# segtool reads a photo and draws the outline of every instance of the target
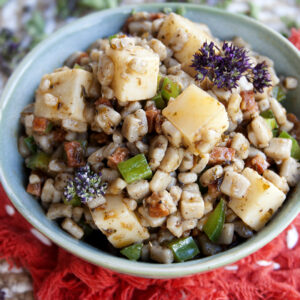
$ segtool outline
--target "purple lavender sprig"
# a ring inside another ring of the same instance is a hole
[[[263,62],[258,64],[252,69],[252,78],[247,78],[249,81],[253,83],[254,89],[260,93],[263,93],[263,89],[266,87],[268,87],[272,86],[271,81],[271,76],[269,72],[268,71],[268,67],[266,63],[267,62]]]
[[[67,201],[71,201],[76,196],[80,199],[82,203],[86,203],[90,201],[99,196],[104,195],[107,187],[107,183],[102,183],[101,177],[101,173],[96,173],[91,170],[89,164],[88,164],[83,167],[76,169],[74,180],[70,180],[64,190],[64,196]]]
[[[202,47],[194,55],[191,67],[193,67],[197,72],[195,79],[202,82],[206,77],[215,85],[219,88],[223,88],[229,90],[236,88],[241,77],[245,75],[248,80],[253,83],[255,91],[260,91],[265,87],[270,86],[270,76],[267,70],[267,64],[258,64],[254,69],[251,65],[246,49],[235,46],[226,42],[223,43],[222,49],[220,49],[212,42],[209,44],[205,42]]]

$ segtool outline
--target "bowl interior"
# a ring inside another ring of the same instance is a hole
[[[25,192],[25,176],[23,166],[23,160],[18,153],[17,146],[17,139],[19,128],[19,116],[24,106],[33,101],[34,93],[42,76],[60,66],[69,55],[75,51],[85,49],[98,38],[105,37],[118,32],[133,8],[139,11],[144,10],[154,12],[160,11],[164,6],[163,4],[152,4],[135,7],[131,6],[96,13],[83,18],[65,27],[54,34],[34,49],[24,60],[9,80],[2,97],[0,109],[0,147],[1,151],[0,172],[2,183],[13,203],[29,222],[56,243],[71,252],[95,264],[124,273],[145,277],[162,278],[178,277],[206,271],[231,263],[253,252],[263,246],[277,235],[290,223],[300,210],[299,189],[296,189],[273,220],[262,230],[251,239],[240,245],[215,256],[178,264],[174,264],[166,266],[152,263],[132,262],[122,258],[116,257],[95,248],[81,241],[75,240],[58,227],[56,223],[48,220],[37,201]],[[185,16],[196,22],[206,23],[210,28],[215,36],[221,39],[230,39],[236,36],[241,36],[258,52],[269,57],[275,61],[276,70],[278,74],[296,76],[300,82],[300,56],[296,49],[291,44],[278,34],[250,19],[239,15],[235,15],[214,9],[195,5],[183,5],[187,8]],[[300,116],[300,107],[296,97],[300,92],[300,86],[298,89],[289,94],[288,109]],[[171,8],[176,8],[179,4],[168,4]]]

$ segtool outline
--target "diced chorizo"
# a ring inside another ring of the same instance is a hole
[[[108,160],[107,165],[111,168],[116,168],[118,164],[126,159],[129,153],[129,149],[120,147],[116,149],[116,150],[112,155],[108,157]]]
[[[91,143],[106,144],[109,140],[109,136],[106,134],[102,132],[100,133],[92,133],[90,136],[90,141]]]
[[[160,114],[160,110],[154,109],[156,108],[146,109],[146,115],[148,123],[148,133],[151,133],[155,128],[157,116]]]
[[[33,121],[33,131],[37,133],[42,134],[47,133],[51,128],[51,123],[48,119],[40,117],[35,117]]]
[[[95,103],[95,107],[97,108],[97,106],[101,105],[105,105],[111,107],[113,107],[111,101],[109,99],[102,97],[98,99]]]
[[[33,184],[29,183],[27,186],[27,190],[26,188],[27,193],[28,193],[34,196],[40,197],[41,195],[42,188],[41,187],[41,182],[37,182],[39,183],[35,183]]]
[[[164,217],[176,211],[176,205],[175,205],[171,196],[166,190],[158,192],[153,192],[151,196],[149,196],[146,200],[148,207],[149,216],[155,218],[159,218]]]
[[[255,100],[255,96],[253,91],[242,91],[241,93],[242,99],[241,106],[241,110],[244,112],[254,112],[259,110],[258,106]]]
[[[53,137],[55,142],[59,143],[64,141],[65,139],[66,131],[63,129],[62,128],[58,128],[59,129],[55,129],[53,132]]]
[[[262,173],[271,165],[259,154],[255,156],[248,159],[246,163],[246,167],[248,167],[252,168],[260,174],[264,174]]]
[[[161,133],[162,135],[162,128],[163,118],[161,114],[158,114],[155,119],[154,126],[155,132],[160,135]]]
[[[215,147],[210,154],[210,158],[209,163],[212,164],[218,164],[229,163],[233,161],[235,157],[235,149],[226,147]]]
[[[67,163],[69,167],[77,167],[84,166],[85,164],[84,155],[84,151],[81,145],[78,141],[74,141],[70,142],[65,142],[64,144],[64,148],[67,158]]]

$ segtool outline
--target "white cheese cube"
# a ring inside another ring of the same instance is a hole
[[[224,105],[200,88],[194,85],[191,85],[186,89],[174,100],[169,102],[168,106],[163,110],[163,114],[183,135],[185,145],[188,147],[191,152],[196,155],[208,153],[216,144],[220,139],[222,134],[227,130],[229,125],[228,118]]]
[[[159,56],[151,50],[148,50],[139,46],[134,46],[123,49],[115,49],[109,48],[106,54],[110,57],[114,65],[114,74],[111,86],[114,92],[115,97],[121,102],[142,100],[151,98],[156,95],[157,87],[157,81],[159,70]]]
[[[285,199],[285,194],[281,191],[273,184],[258,174],[257,172],[250,168],[246,168],[242,173],[250,182],[250,186],[247,191],[244,197],[240,198],[231,198],[228,205],[243,221],[246,224],[256,231],[260,230],[267,222],[278,209],[282,204]]]
[[[190,67],[194,54],[202,47],[205,42],[209,43],[213,40],[215,44],[217,44],[213,39],[208,30],[191,21],[177,14],[171,13],[165,19],[159,31],[158,37],[162,42],[173,50],[175,58],[181,63],[184,71],[193,76],[196,74],[195,70]]]
[[[34,113],[36,117],[42,117],[53,120],[57,120],[70,119],[84,122],[86,121],[83,113],[85,105],[83,97],[85,92],[88,94],[93,82],[93,78],[91,73],[80,69],[69,69],[65,68],[60,71],[44,75],[42,79],[39,87],[36,93],[36,99]],[[50,97],[57,100],[57,105],[50,105],[49,100]],[[47,88],[45,88],[45,82],[47,82]]]
[[[116,195],[105,195],[106,200],[106,204],[95,209],[91,211],[92,216],[96,225],[107,238],[112,245],[117,248],[121,248],[137,242],[140,242],[150,237],[146,228],[142,226],[139,220],[133,211],[129,210],[125,203],[122,200],[122,196]]]

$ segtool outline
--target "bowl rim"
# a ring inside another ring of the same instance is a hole
[[[2,160],[0,160],[0,180],[4,189],[15,207],[25,218],[30,224],[59,246],[79,257],[96,265],[122,273],[128,274],[141,277],[156,278],[172,278],[186,276],[197,273],[206,272],[235,262],[246,256],[251,254],[265,245],[273,239],[288,226],[300,211],[300,203],[288,211],[284,218],[280,218],[274,223],[264,229],[264,234],[262,237],[258,234],[242,244],[213,256],[181,263],[167,265],[132,261],[123,258],[117,257],[84,243],[84,247],[74,239],[65,239],[63,235],[58,235],[37,219],[35,219],[28,209],[22,205],[22,201],[18,197],[14,191],[14,187],[13,180],[7,176],[3,167]],[[89,27],[97,24],[96,19],[116,12],[127,14],[133,9],[140,11],[153,9],[160,10],[166,7],[165,3],[152,3],[154,4],[132,5],[128,5],[93,13],[81,18],[66,25],[52,34],[32,50],[20,63],[7,82],[2,95],[0,103],[0,122],[3,118],[3,112],[18,82],[22,77],[32,60],[39,57],[39,53],[50,44],[69,33],[82,29],[87,23]],[[231,18],[262,30],[278,39],[294,55],[300,60],[300,53],[295,46],[277,32],[253,19],[242,15],[235,14],[215,8],[202,5],[182,3],[168,3],[167,6],[172,8],[184,7],[188,10],[193,10],[200,11]],[[299,184],[296,189],[299,190]]]

